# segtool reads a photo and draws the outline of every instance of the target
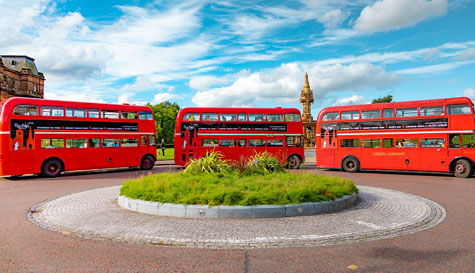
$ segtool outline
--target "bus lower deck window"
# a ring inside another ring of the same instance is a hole
[[[342,139],[341,142],[341,147],[344,148],[359,148],[359,139]]]
[[[396,147],[401,148],[417,148],[418,146],[418,139],[397,139],[396,142]]]
[[[462,137],[462,144],[463,148],[475,148],[475,135],[473,134],[463,134]]]
[[[394,140],[392,139],[383,139],[383,147],[386,148],[393,148],[394,146]]]
[[[362,148],[380,148],[381,146],[381,140],[379,139],[363,139],[362,138],[361,143]]]
[[[69,148],[87,148],[87,139],[66,139],[66,147]]]
[[[119,139],[102,139],[102,147],[106,148],[115,147],[119,147]]]
[[[238,144],[239,147],[246,147],[247,145],[247,140],[245,139],[239,139]]]
[[[236,141],[235,139],[221,139],[220,142],[220,146],[225,147],[233,147],[237,146]]]
[[[290,136],[286,138],[287,140],[287,147],[293,147],[294,145],[294,140],[293,138],[295,137]]]
[[[41,142],[41,148],[64,148],[64,139],[60,138],[52,138],[50,139],[42,139]]]
[[[420,147],[423,148],[443,148],[445,143],[444,139],[440,138],[425,138],[420,140]]]
[[[284,146],[283,143],[284,142],[283,139],[270,139],[272,140],[268,140],[268,146],[273,147],[282,147]]]
[[[265,146],[266,142],[264,139],[250,139],[249,142],[249,146],[258,147],[260,147]]]
[[[89,147],[92,148],[99,148],[100,146],[100,142],[98,138],[93,138],[89,139]]]
[[[156,144],[156,137],[154,136],[150,136],[149,139],[149,146],[155,146]]]
[[[218,139],[202,139],[202,146],[205,147],[217,147],[218,145]]]
[[[121,147],[137,147],[138,145],[138,139],[124,138],[125,139],[121,139]]]

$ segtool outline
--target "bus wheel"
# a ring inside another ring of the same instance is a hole
[[[472,172],[472,168],[470,163],[467,160],[463,159],[458,159],[454,167],[454,176],[462,178],[466,178],[469,177]]]
[[[342,167],[345,172],[358,172],[360,167],[359,162],[356,158],[352,157],[348,157],[343,160]]]
[[[43,176],[50,177],[55,177],[57,176],[63,171],[62,164],[59,160],[55,159],[50,159],[43,163],[42,169],[41,172]]]
[[[155,161],[153,157],[149,155],[145,155],[147,156],[144,156],[141,162],[140,168],[144,170],[149,170],[153,168]]]
[[[300,167],[301,162],[298,156],[294,155],[293,155],[289,157],[287,161],[289,170],[290,169],[299,169]]]

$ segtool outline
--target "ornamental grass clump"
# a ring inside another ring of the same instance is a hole
[[[270,154],[266,151],[260,153],[256,153],[248,159],[246,167],[243,171],[244,174],[267,174],[276,172],[276,173],[285,171],[284,166],[279,161],[276,157]]]
[[[216,173],[225,173],[231,171],[232,169],[229,161],[224,159],[224,157],[221,153],[217,152],[207,152],[204,156],[198,159],[191,159],[187,165],[184,171],[185,173],[194,174],[198,174],[205,173],[203,174]]]

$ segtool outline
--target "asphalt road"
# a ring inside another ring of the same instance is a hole
[[[203,272],[469,272],[473,272],[475,267],[475,177],[467,179],[459,179],[443,174],[416,174],[381,172],[364,172],[352,174],[327,170],[318,170],[307,167],[306,171],[325,175],[342,176],[352,179],[358,184],[397,190],[421,196],[434,201],[443,206],[447,212],[447,217],[442,223],[430,229],[404,236],[388,239],[360,243],[335,246],[307,248],[290,248],[243,250],[222,250],[190,249],[82,239],[43,229],[31,223],[26,216],[30,208],[41,201],[79,191],[121,184],[127,178],[145,175],[143,171],[131,170],[69,174],[52,179],[32,177],[13,179],[0,179],[0,272]],[[168,166],[156,166],[152,172],[160,172],[175,168]]]

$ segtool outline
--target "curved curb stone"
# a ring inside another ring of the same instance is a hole
[[[129,198],[125,196],[118,196],[118,203],[122,208],[143,213],[161,216],[166,216],[190,218],[226,218],[233,219],[256,218],[271,218],[314,215],[322,213],[334,213],[352,207],[358,198],[358,194],[354,193],[332,201],[315,202],[311,202],[289,205],[267,205],[245,206],[218,206],[210,207],[206,205],[189,205],[153,202]]]
[[[436,226],[446,217],[445,209],[433,201],[418,196],[392,190],[365,186],[360,186],[359,200],[353,208],[334,213],[295,217],[235,219],[191,218],[167,217],[134,212],[119,207],[117,198],[120,186],[89,190],[47,200],[32,207],[27,216],[30,221],[41,227],[70,236],[88,239],[192,248],[229,249],[245,249],[287,247],[310,247],[346,244],[390,238],[418,232]]]

